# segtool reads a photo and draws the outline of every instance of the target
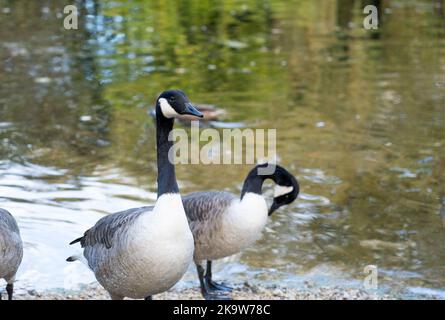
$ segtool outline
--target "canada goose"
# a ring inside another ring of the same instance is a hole
[[[195,241],[194,261],[196,265],[202,294],[205,299],[224,299],[229,297],[225,295],[221,295],[221,291],[230,291],[231,288],[215,283],[212,279],[211,265],[213,260],[229,256],[241,251],[250,245],[259,238],[269,216],[280,207],[290,203],[298,197],[299,187],[297,180],[285,169],[277,165],[273,174],[263,175],[258,173],[259,168],[264,168],[267,164],[258,165],[250,171],[244,182],[240,198],[232,193],[221,191],[195,192],[183,197],[184,207]],[[262,184],[267,179],[271,179],[276,183],[273,203],[268,211],[266,202],[262,194]],[[206,272],[202,265],[202,260],[207,260]]]
[[[15,276],[23,257],[23,244],[20,235],[19,229],[15,219],[9,212],[3,209],[0,209],[0,279],[5,279],[7,283],[6,290],[8,295],[8,299],[12,301]],[[1,293],[0,295],[0,301],[1,299]]]
[[[173,144],[168,138],[169,134],[173,127],[175,117],[186,114],[198,117],[203,117],[189,101],[187,97],[181,90],[170,90],[162,93],[157,100],[156,108],[158,187],[158,197],[154,206],[142,207],[112,214],[102,218],[90,229],[85,232],[84,236],[75,240],[69,244],[79,242],[84,249],[83,255],[88,265],[93,271],[98,281],[109,293],[112,299],[122,299],[126,297],[137,299],[142,298],[151,299],[152,295],[168,290],[182,277],[192,259],[194,247],[193,239],[184,210],[176,179],[174,165],[169,161],[168,153]],[[79,256],[71,256],[66,261],[85,260]]]

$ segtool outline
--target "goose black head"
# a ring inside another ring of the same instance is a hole
[[[157,100],[157,111],[160,111],[164,117],[169,118],[173,118],[179,115],[190,115],[202,118],[203,114],[197,110],[195,106],[191,103],[185,93],[179,90],[168,90],[161,93]]]
[[[299,186],[298,182],[294,176],[281,166],[276,165],[276,169],[274,173],[271,178],[275,181],[274,199],[269,211],[269,216],[276,210],[280,207],[288,204],[294,201],[297,197],[299,193]]]

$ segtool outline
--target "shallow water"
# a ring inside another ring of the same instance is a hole
[[[67,244],[105,214],[154,202],[156,187],[154,123],[147,113],[157,94],[165,88],[180,87],[196,102],[216,104],[227,111],[224,121],[242,124],[250,128],[277,128],[279,162],[293,172],[301,183],[301,194],[297,201],[273,215],[262,238],[253,247],[217,266],[218,276],[236,283],[244,280],[299,286],[308,280],[316,285],[335,285],[363,287],[364,267],[370,263],[378,266],[381,291],[400,293],[407,298],[429,293],[443,299],[445,284],[445,179],[443,171],[445,164],[445,6],[443,1],[383,1],[379,31],[365,31],[362,27],[361,1],[233,1],[229,3],[196,1],[179,4],[174,1],[83,1],[79,30],[63,30],[62,5],[55,1],[0,1],[0,206],[11,211],[17,217],[25,244],[24,261],[19,273],[17,286],[23,288],[74,288],[95,279],[82,264],[65,262],[65,258],[77,250]],[[213,188],[240,192],[242,180],[251,166],[183,165],[176,168],[182,193]],[[180,285],[197,285],[192,268]]]

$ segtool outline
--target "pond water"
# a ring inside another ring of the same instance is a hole
[[[273,215],[261,240],[244,252],[216,265],[218,277],[238,283],[245,281],[298,286],[309,280],[315,284],[363,287],[364,267],[371,264],[378,266],[380,291],[398,293],[407,298],[428,294],[445,298],[445,1],[373,1],[380,9],[380,29],[369,31],[362,28],[364,1],[347,0],[239,1],[99,1],[89,0],[79,1],[79,30],[64,30],[63,25],[63,5],[57,1],[0,1],[0,206],[10,211],[17,217],[25,244],[24,260],[18,275],[17,288],[72,289],[95,280],[93,274],[80,263],[66,263],[65,258],[77,250],[67,245],[106,214],[133,207],[152,204],[156,198],[155,126],[148,112],[158,93],[167,88],[182,88],[195,103],[216,104],[226,111],[225,120],[254,128],[277,128],[277,154],[280,163],[296,175],[302,187],[299,199]],[[182,193],[208,189],[224,189],[239,193],[250,165],[177,165],[177,174]],[[196,286],[197,282],[192,268],[179,285]],[[269,199],[272,194],[268,185],[265,189]]]

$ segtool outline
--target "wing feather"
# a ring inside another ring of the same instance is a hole
[[[195,192],[182,197],[184,207],[189,223],[192,232],[195,238],[195,241],[199,241],[202,235],[206,234],[208,237],[217,228],[221,226],[222,217],[237,196],[231,193],[223,191],[208,191],[206,192]]]
[[[154,206],[146,206],[139,208],[135,208],[120,212],[108,215],[102,218],[91,228],[86,231],[82,237],[75,240],[70,244],[72,244],[80,241],[82,247],[92,247],[98,244],[103,244],[109,250],[113,245],[113,241],[117,234],[124,231],[123,229],[126,229],[142,214],[153,210]]]

